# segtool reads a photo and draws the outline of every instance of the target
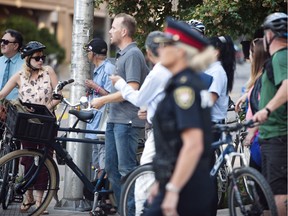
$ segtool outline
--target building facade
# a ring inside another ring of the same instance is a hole
[[[71,58],[72,38],[73,22],[74,4],[74,0],[0,0],[0,20],[8,18],[12,15],[19,15],[24,16],[32,20],[37,24],[38,28],[42,28],[45,27],[49,29],[50,33],[55,34],[58,41],[61,46],[65,49],[66,53],[66,57],[65,61],[70,62]],[[94,31],[93,36],[103,37],[109,43],[108,32],[110,27],[111,21],[109,17],[107,12],[106,5],[102,5],[99,10],[94,9],[94,25],[93,27]]]

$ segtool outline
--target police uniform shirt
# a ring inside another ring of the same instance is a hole
[[[153,163],[156,173],[156,179],[165,182],[168,180],[172,173],[180,150],[182,146],[181,133],[184,130],[188,128],[199,128],[203,130],[205,147],[201,158],[208,158],[211,147],[211,129],[210,106],[212,105],[209,94],[201,80],[199,75],[189,69],[187,69],[172,77],[172,78],[166,88],[166,95],[162,102],[159,104],[153,121],[155,138],[156,155]],[[160,172],[157,179],[158,171],[163,169],[166,171],[165,176],[161,176]]]

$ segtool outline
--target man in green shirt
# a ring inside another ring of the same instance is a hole
[[[262,123],[259,128],[260,133],[260,137],[259,141],[261,146],[262,162],[262,172],[270,185],[274,194],[279,216],[280,215],[287,215],[287,100],[288,96],[287,91],[287,24],[288,18],[287,14],[278,12],[268,15],[263,23],[264,35],[264,46],[266,50],[271,56],[270,62],[266,64],[262,78],[262,85],[259,106],[259,111],[254,116],[253,120]]]

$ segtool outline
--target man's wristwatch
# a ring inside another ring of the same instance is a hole
[[[176,186],[169,182],[170,183],[167,183],[165,187],[166,191],[174,192],[175,193],[179,193],[180,191],[180,189],[176,187]]]
[[[267,116],[269,117],[271,113],[271,110],[269,108],[265,107],[265,109],[267,112]]]

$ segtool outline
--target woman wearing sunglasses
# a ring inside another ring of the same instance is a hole
[[[208,41],[196,32],[192,31],[190,27],[184,23],[167,18],[167,21],[164,35],[154,40],[160,44],[159,53],[161,64],[167,68],[172,73],[172,77],[166,87],[164,99],[158,104],[157,109],[153,118],[153,124],[156,154],[153,160],[153,168],[155,172],[156,182],[152,187],[150,196],[148,200],[149,205],[147,209],[144,213],[144,216],[200,216],[210,216],[211,212],[213,192],[213,184],[212,180],[209,176],[209,170],[211,146],[211,128],[210,107],[212,104],[207,90],[197,71],[203,71],[204,67],[211,62],[211,50],[208,45]]]
[[[11,92],[13,88],[18,87],[18,98],[23,102],[45,105],[52,113],[54,108],[60,101],[52,99],[52,93],[58,82],[56,74],[51,66],[44,66],[45,56],[43,51],[46,47],[42,43],[35,41],[31,41],[21,49],[21,58],[24,59],[22,70],[15,74],[6,84],[0,92],[0,99],[4,98]],[[43,168],[40,172],[39,176],[32,188],[27,191],[22,205],[20,211],[24,213],[28,211],[31,206],[36,205],[40,205],[45,188],[46,189],[48,180],[45,168]],[[38,143],[40,144],[31,143],[27,141],[21,141],[23,148],[42,148],[44,144]],[[23,156],[21,163],[24,167],[24,173],[28,169],[33,162]],[[43,212],[47,214],[49,212],[45,211]]]

